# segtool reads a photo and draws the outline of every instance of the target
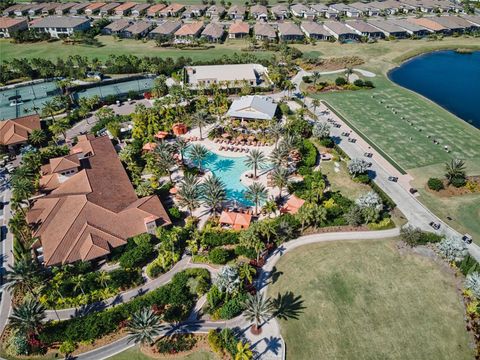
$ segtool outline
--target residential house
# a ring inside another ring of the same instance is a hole
[[[33,4],[28,10],[28,16],[35,16],[42,13],[42,9],[47,5],[43,4]]]
[[[272,6],[270,9],[270,11],[275,19],[278,20],[284,20],[289,17],[289,10],[287,6],[282,4],[277,4],[279,5]]]
[[[164,17],[179,17],[185,9],[185,6],[181,4],[176,3],[172,3],[163,9],[159,11],[159,16]]]
[[[154,233],[157,226],[165,226],[171,224],[168,214],[156,195],[138,198],[126,172],[109,138],[105,136],[96,138],[92,135],[80,135],[77,143],[70,151],[70,155],[53,159],[41,169],[42,175],[40,183],[47,195],[37,198],[27,214],[27,220],[33,230],[33,236],[36,240],[32,247],[38,260],[46,266],[50,266],[77,262],[103,259],[115,248],[126,245],[128,238],[144,233]]]
[[[203,21],[197,21],[199,22],[186,23],[184,24],[174,33],[175,41],[181,43],[186,43],[191,42],[191,41],[199,36],[204,26],[204,25]]]
[[[233,118],[244,120],[266,120],[271,121],[274,117],[277,109],[277,105],[272,99],[264,96],[255,95],[251,96],[244,96],[240,98],[233,101],[229,109],[226,114],[228,117]]]
[[[183,12],[182,17],[187,19],[192,18],[197,18],[203,16],[208,6],[204,5],[190,5],[188,6],[187,6],[185,11]]]
[[[466,31],[471,30],[473,29],[472,24],[458,16],[439,16],[441,17],[436,17],[432,18],[432,21],[436,22],[448,29],[451,33],[462,33]]]
[[[383,19],[374,19],[376,20],[370,19],[372,20],[368,20],[368,23],[378,29],[384,33],[385,37],[391,37],[391,36],[396,38],[399,39],[407,38],[408,34],[406,30],[399,26],[393,23],[387,21]]]
[[[51,16],[40,19],[30,26],[30,28],[34,28],[47,33],[54,38],[58,38],[61,36],[68,36],[72,35],[74,31],[84,31],[90,29],[90,20],[86,18],[82,17]]]
[[[236,21],[230,25],[228,32],[228,37],[231,39],[243,38],[249,35],[250,28],[248,23],[241,21]]]
[[[421,17],[423,18],[408,18],[407,21],[416,25],[422,26],[423,27],[427,29],[431,32],[444,34],[448,34],[450,32],[449,29],[437,22],[433,21],[433,18]]]
[[[211,5],[206,11],[205,16],[212,19],[219,19],[224,15],[226,11],[225,7],[218,5]]]
[[[290,7],[290,12],[291,12],[293,16],[300,18],[307,18],[307,16],[311,11],[311,9],[305,5],[301,4],[295,4]]]
[[[312,4],[310,7],[310,8],[315,14],[315,16],[316,18],[321,17],[326,17],[327,12],[329,11],[329,7],[323,4]]]
[[[278,35],[280,40],[285,41],[300,41],[304,39],[304,34],[300,28],[299,26],[292,22],[286,22],[282,23],[278,23]]]
[[[55,14],[55,12],[56,8],[61,4],[55,3],[51,3],[49,4],[45,4],[42,9],[42,14],[43,16]]]
[[[123,37],[128,38],[140,38],[145,37],[152,28],[154,25],[153,23],[145,21],[138,21],[133,24],[122,31],[122,33]]]
[[[72,15],[77,15],[82,14],[84,13],[86,8],[91,4],[87,2],[83,2],[75,5],[69,10],[69,14]]]
[[[157,27],[152,30],[149,34],[150,39],[151,38],[158,38],[166,40],[173,38],[173,34],[182,26],[182,22],[177,20],[168,20],[161,23],[159,23]]]
[[[329,8],[325,13],[325,18],[333,20],[335,20],[339,18],[339,16],[338,12]]]
[[[230,7],[227,12],[227,16],[232,20],[243,20],[245,17],[246,13],[246,9],[244,6],[238,5],[234,5]]]
[[[23,16],[29,15],[28,14],[28,12],[33,5],[20,5],[22,6],[18,6],[14,11],[14,15],[18,17]]]
[[[468,21],[471,25],[472,30],[480,29],[480,16],[478,15],[470,15],[464,14],[460,17]]]
[[[84,13],[88,16],[91,16],[99,13],[100,9],[107,4],[103,2],[93,2],[95,3],[91,3],[84,9]]]
[[[258,21],[260,20],[267,21],[268,19],[268,11],[267,7],[262,5],[257,4],[255,5],[250,7],[249,13],[252,18]]]
[[[406,30],[409,35],[420,37],[426,36],[432,33],[431,32],[431,31],[424,27],[408,21],[405,19],[400,19],[396,18],[398,19],[388,19],[387,22],[397,25]]]
[[[120,16],[125,16],[130,14],[134,7],[135,8],[137,5],[137,3],[133,2],[127,2],[123,3],[114,9],[115,15]]]
[[[131,11],[131,15],[134,17],[140,17],[146,15],[147,11],[147,9],[152,5],[148,4],[137,4],[137,5],[133,7]]]
[[[276,33],[275,29],[269,24],[267,23],[256,23],[254,26],[254,35],[257,40],[266,41],[272,41],[276,40]]]
[[[339,16],[344,16],[352,18],[356,18],[360,17],[361,13],[358,9],[354,8],[351,6],[342,3],[338,3],[336,4],[332,4],[329,6],[330,10],[334,10],[333,11],[338,13]]]
[[[380,39],[384,37],[384,33],[382,31],[366,22],[362,20],[351,20],[345,22],[345,25],[351,29],[359,35],[363,37],[367,37],[369,39]]]
[[[310,38],[317,40],[329,40],[333,37],[332,36],[322,25],[316,22],[309,21],[305,21],[301,23],[300,27],[307,37]]]
[[[59,5],[55,10],[55,14],[58,15],[63,15],[68,13],[72,7],[76,5],[76,3],[72,2],[67,3],[59,4]]]
[[[22,7],[23,6],[19,4],[16,4],[12,5],[3,10],[3,16],[10,16],[14,15],[16,10]]]
[[[371,17],[379,16],[381,14],[381,10],[370,3],[360,2],[355,2],[350,4],[350,6],[356,9],[360,12],[361,15]]]
[[[232,87],[239,87],[245,82],[252,86],[258,86],[261,82],[261,77],[266,74],[267,71],[265,67],[259,64],[225,64],[223,65],[213,65],[189,66],[185,67],[185,81],[190,87],[207,86],[215,84]]]
[[[28,143],[29,135],[35,130],[41,129],[40,118],[38,114],[34,114],[13,119],[0,121],[0,146],[4,147],[12,151],[16,151],[19,147]],[[0,31],[1,33],[7,24],[4,23],[8,20],[15,21],[27,21],[23,19],[14,20],[16,19],[8,19],[0,18]]]
[[[156,4],[154,5],[153,5],[147,9],[147,15],[149,18],[158,17],[161,10],[162,10],[168,6],[164,4]]]
[[[102,29],[102,34],[109,35],[116,35],[118,36],[122,34],[123,30],[131,26],[131,22],[129,20],[125,19],[118,19],[106,26]]]
[[[15,18],[15,19],[7,17],[0,17],[0,38],[8,38],[12,37],[12,34],[19,31],[26,30],[28,27],[28,23],[27,19],[21,18]],[[2,121],[0,119],[0,125]]]
[[[120,3],[116,2],[111,2],[113,3],[108,3],[100,9],[99,14],[102,16],[106,16],[113,15],[115,11],[115,9],[121,5]]]
[[[359,40],[359,35],[355,31],[348,27],[343,23],[336,21],[326,21],[323,25],[326,30],[339,41],[342,42],[348,40]]]
[[[203,38],[210,42],[219,42],[223,41],[224,36],[225,32],[224,27],[222,24],[216,22],[212,22],[208,24],[207,24],[204,30],[202,31],[201,36]]]
[[[394,15],[398,13],[407,13],[413,10],[414,9],[407,5],[402,2],[395,0],[386,0],[384,1],[374,1],[369,3],[368,5],[378,9],[380,10],[380,15]]]

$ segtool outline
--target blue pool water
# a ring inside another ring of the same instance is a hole
[[[413,58],[389,73],[389,78],[397,84],[414,91],[428,98],[474,126],[480,129],[480,113],[479,109],[480,91],[480,51],[469,54],[461,54],[454,51],[438,51]]]

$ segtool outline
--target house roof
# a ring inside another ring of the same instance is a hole
[[[326,31],[323,27],[323,26],[318,23],[310,21],[306,21],[301,23],[301,28],[309,34],[312,35],[312,34],[317,35],[321,35],[329,37],[332,35]]]
[[[105,5],[107,4],[103,2],[93,2],[95,3],[90,3],[85,9],[85,11],[89,10],[94,11],[99,9]]]
[[[177,36],[193,36],[197,34],[203,28],[204,24],[202,21],[198,21],[200,22],[185,23],[181,28],[176,31],[174,35]]]
[[[80,148],[93,148],[93,154],[86,158],[79,158],[81,165],[80,171],[62,182],[49,194],[36,200],[26,218],[34,229],[34,236],[40,239],[46,265],[51,265],[91,260],[107,254],[114,248],[126,244],[127,238],[146,232],[146,223],[152,220],[157,220],[163,224],[170,224],[170,219],[157,196],[138,198],[109,138],[105,137],[81,136],[79,140]],[[44,181],[48,183],[53,180],[49,178]]]
[[[401,27],[400,26],[382,19],[378,20],[368,20],[368,21],[372,26],[376,27],[381,30],[390,33],[406,33],[406,30]]]
[[[90,3],[79,3],[75,5],[69,10],[72,11],[85,10],[89,4]]]
[[[252,96],[244,96],[240,98],[233,101],[227,113],[227,116],[239,118],[253,119],[270,120],[274,117],[277,108],[277,104],[275,103],[269,98],[262,96],[254,95]]]
[[[278,30],[280,35],[287,36],[302,36],[304,35],[299,26],[294,23],[290,22],[285,22],[283,23],[279,23],[278,26]]]
[[[350,6],[356,9],[361,11],[376,10],[380,10],[380,9],[376,7],[371,3],[357,2],[353,2],[355,3],[350,3]]]
[[[114,21],[104,28],[115,32],[123,30],[130,26],[130,22],[126,19],[121,19]]]
[[[149,14],[153,15],[165,8],[166,8],[167,5],[163,4],[157,4],[152,6],[147,9],[147,14]]]
[[[132,11],[136,11],[140,12],[144,11],[150,7],[152,5],[148,4],[135,4],[137,5],[133,7]]]
[[[225,7],[224,7],[220,5],[212,5],[205,11],[212,14],[216,14],[218,15],[222,14],[226,11]]]
[[[408,22],[421,26],[434,31],[439,31],[446,30],[446,27],[428,18],[408,18]]]
[[[222,211],[219,221],[220,224],[225,224],[232,225],[233,228],[237,230],[244,229],[248,228],[251,222],[252,215],[236,212]]]
[[[49,164],[49,172],[53,173],[57,173],[70,169],[80,167],[80,161],[77,155],[75,154],[71,154],[66,156],[50,159]]]
[[[237,34],[241,33],[244,34],[249,33],[249,24],[245,22],[241,21],[236,21],[230,25],[228,32],[232,34]]]
[[[185,8],[185,6],[181,4],[176,3],[172,3],[160,11],[160,13],[165,14],[169,13],[170,12],[175,13],[180,11]]]
[[[260,5],[259,4],[252,6],[250,9],[250,13],[253,14],[259,15],[260,14],[268,14],[268,10],[266,6]]]
[[[350,20],[345,23],[345,24],[350,27],[362,33],[377,33],[382,32],[368,23],[362,20]]]
[[[151,27],[151,23],[144,21],[138,21],[124,30],[127,32],[129,32],[135,35],[135,34],[139,34],[147,30]]]
[[[222,37],[224,33],[224,29],[223,25],[216,23],[213,22],[208,24],[202,32],[201,35],[213,38],[220,38]]]
[[[335,21],[329,21],[324,23],[324,27],[325,27],[334,33],[338,35],[350,34],[354,34],[354,31],[341,22]]]
[[[395,24],[409,31],[415,32],[422,31],[431,31],[424,27],[414,23],[410,22],[405,19],[388,19],[387,22]]]
[[[156,28],[152,30],[151,34],[154,34],[169,35],[173,33],[182,26],[182,25],[181,21],[165,21],[157,26]]]
[[[57,12],[58,10],[62,10],[63,11],[68,10],[77,4],[74,2],[71,2],[67,3],[59,4],[57,8],[56,7]]]
[[[282,4],[277,4],[279,5],[272,6],[270,9],[270,11],[274,14],[278,15],[282,15],[289,12],[287,11],[289,11],[287,6]]]
[[[274,39],[276,36],[276,32],[274,28],[270,25],[266,23],[256,23],[254,26],[254,34],[257,35]]]
[[[294,195],[291,195],[286,204],[282,207],[280,211],[284,213],[296,214],[303,205],[305,202],[305,200],[299,198]]]
[[[295,4],[290,7],[291,10],[298,14],[302,14],[302,13],[310,11],[308,10],[310,9],[306,6],[302,4]]]
[[[0,121],[0,145],[8,146],[9,145],[14,145],[27,142],[29,134],[34,130],[41,128],[39,115],[35,114],[21,117],[15,119]]]
[[[323,4],[313,4],[309,7],[313,10],[317,12],[323,12],[328,11],[329,7]]]
[[[246,12],[246,7],[239,5],[233,5],[228,9],[228,13],[231,14],[235,13],[238,14],[245,14]]]
[[[4,17],[0,17],[0,28],[9,29],[7,28],[13,27],[17,25],[22,23],[26,23],[27,20],[22,18],[14,18]]]
[[[472,24],[468,22],[468,21],[457,16],[442,16],[438,17],[432,18],[432,21],[436,22],[445,27],[452,30],[469,28],[473,25]]]
[[[480,26],[480,16],[472,15],[470,15],[462,14],[462,18],[465,19],[469,22],[477,26]]]
[[[85,23],[89,23],[90,21],[89,19],[82,17],[60,16],[50,16],[40,19],[30,26],[36,28],[47,28],[51,27],[68,28],[72,28],[81,25]]]
[[[262,65],[258,64],[224,64],[222,65],[209,65],[191,66],[186,68],[188,75],[189,83],[195,83],[204,80],[210,80],[214,79],[220,82],[227,81],[229,82],[234,81],[240,81],[244,80],[251,81],[255,81],[257,77],[256,73],[263,73]]]
[[[219,223],[222,224],[227,224],[232,225],[235,223],[236,213],[223,210],[221,214],[219,219]]]
[[[121,5],[120,3],[114,2],[112,3],[108,3],[100,9],[100,12],[109,12]]]
[[[137,3],[133,2],[126,2],[115,8],[115,12],[124,11],[125,11],[129,10],[137,6]]]

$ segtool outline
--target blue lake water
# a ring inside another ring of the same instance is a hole
[[[461,54],[454,51],[439,51],[422,55],[411,59],[389,73],[389,78],[397,84],[414,91],[430,99],[475,127],[480,128],[480,50],[470,54]]]

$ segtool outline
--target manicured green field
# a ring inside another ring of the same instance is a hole
[[[325,100],[335,108],[351,124],[388,155],[405,170],[444,162],[454,158],[465,159],[474,163],[480,163],[480,131],[437,105],[412,92],[395,85],[383,76],[378,76],[372,79],[376,88],[372,90],[332,93],[313,95]],[[451,152],[447,153],[443,147],[447,145]],[[439,140],[439,145],[433,143],[433,139]]]
[[[121,353],[107,359],[114,360],[150,360],[155,358],[146,356],[139,350],[138,345],[134,347],[129,349]],[[213,353],[204,351],[199,351],[186,356],[175,356],[175,360],[214,360],[219,359]],[[154,359],[172,359],[172,357],[171,356],[163,358],[161,357],[157,357]]]
[[[286,343],[287,359],[318,359],[321,353],[321,359],[363,360],[372,359],[430,360],[473,359],[473,351],[470,347],[471,339],[465,328],[463,303],[455,285],[455,277],[450,271],[429,259],[418,255],[399,253],[392,239],[371,241],[343,242],[319,244],[303,247],[285,255],[275,267],[280,278],[268,289],[271,297],[291,291],[294,297],[301,297],[285,313],[297,313],[298,319],[280,320],[281,331]]]
[[[214,49],[202,50],[184,50],[156,47],[153,40],[145,42],[139,40],[129,39],[116,40],[109,36],[100,36],[98,38],[102,46],[68,45],[64,44],[60,41],[23,44],[14,44],[7,40],[0,39],[0,61],[23,57],[30,58],[38,57],[48,59],[65,58],[70,55],[77,55],[86,56],[90,58],[106,59],[110,55],[123,55],[152,56],[177,58],[182,56],[191,58],[195,61],[207,61],[219,58],[226,55],[231,56],[235,54],[242,54],[249,53],[240,50],[248,45],[246,41],[230,41],[224,44],[216,45]],[[254,52],[258,58],[263,58],[272,56],[272,52]]]

